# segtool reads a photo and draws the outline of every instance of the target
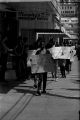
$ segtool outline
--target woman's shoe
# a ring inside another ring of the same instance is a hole
[[[36,95],[39,96],[41,95],[41,92],[39,91],[37,91]]]

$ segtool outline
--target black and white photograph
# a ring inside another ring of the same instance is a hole
[[[0,120],[79,120],[80,116],[80,0],[0,0]]]

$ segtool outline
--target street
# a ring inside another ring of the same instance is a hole
[[[79,75],[79,62],[75,56],[75,60],[72,65],[72,70],[68,75],[66,72],[66,78],[63,78],[59,77],[55,80],[56,79],[52,78],[51,74],[48,74],[47,89],[47,93],[40,96],[36,96],[35,93],[36,93],[36,89],[33,88],[33,80],[26,80],[21,83],[15,85],[11,88],[9,84],[7,89],[7,87],[3,89],[4,83],[3,86],[1,84],[0,91],[0,120],[79,120],[79,112],[80,108],[79,104],[80,98],[79,94],[80,90],[79,84],[80,86]]]

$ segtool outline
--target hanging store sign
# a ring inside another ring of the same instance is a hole
[[[22,19],[31,20],[48,20],[48,18],[49,14],[47,13],[28,13],[21,11],[22,12],[18,12],[18,19]]]

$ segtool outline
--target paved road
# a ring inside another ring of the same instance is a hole
[[[33,88],[33,80],[27,80],[14,87],[6,93],[1,93],[0,96],[0,120],[79,120],[79,113],[78,113],[80,108],[79,103],[80,98],[79,95],[80,88],[79,87],[80,84],[79,79],[79,71],[78,69],[79,63],[76,58],[74,62],[72,65],[72,70],[69,75],[68,73],[66,79],[64,78],[59,78],[55,81],[51,76],[49,73],[48,78],[47,87],[47,91],[46,95],[42,94],[41,96],[35,96],[36,89]]]

